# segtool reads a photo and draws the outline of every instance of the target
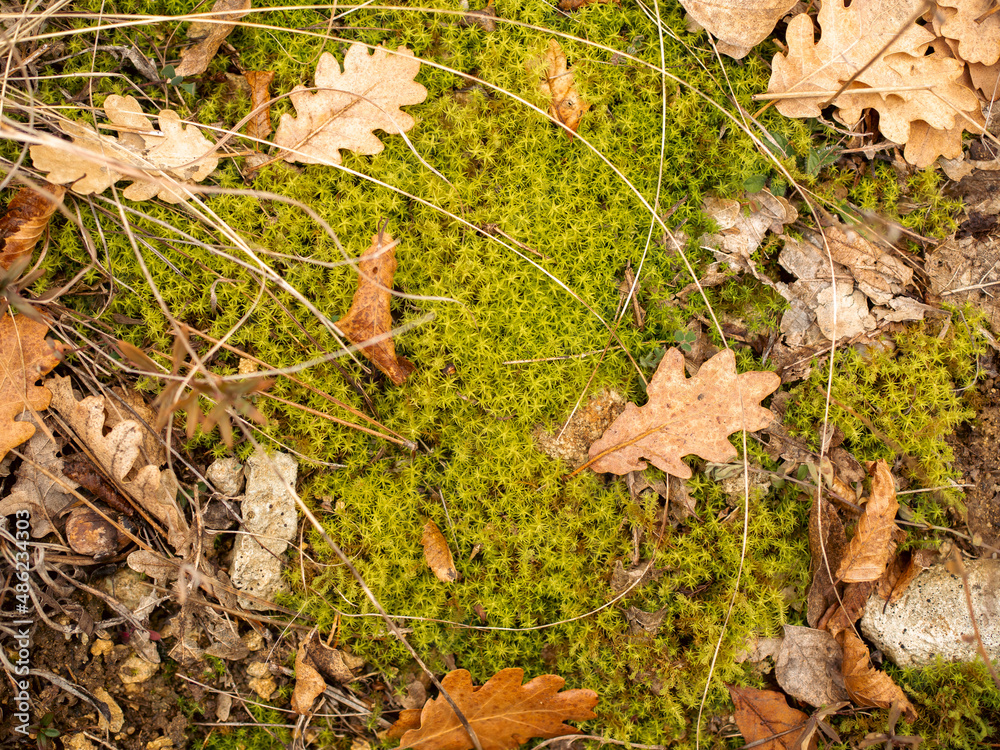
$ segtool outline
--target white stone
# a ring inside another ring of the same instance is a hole
[[[961,577],[950,574],[943,565],[935,565],[921,572],[896,603],[888,604],[875,593],[869,598],[861,622],[862,632],[899,667],[920,667],[933,663],[939,655],[946,661],[973,661],[979,658]],[[991,659],[1000,659],[1000,560],[979,560],[966,562],[974,611],[984,646]]]

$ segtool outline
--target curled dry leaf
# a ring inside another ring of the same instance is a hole
[[[326,688],[326,683],[314,665],[303,642],[299,647],[296,655],[295,666],[295,673],[296,683],[291,699],[291,709],[301,715],[308,714],[314,701]]]
[[[789,706],[784,695],[779,692],[729,685],[728,689],[735,705],[735,718],[737,726],[747,744],[759,742],[758,750],[800,750],[799,737],[805,729],[809,717],[803,712]],[[809,750],[816,750],[818,742],[814,736],[805,748]]]
[[[895,522],[895,517],[899,507],[893,479],[887,463],[880,459],[871,466],[872,476],[871,491],[862,516],[844,554],[836,573],[838,579],[847,582],[875,581],[881,577],[896,548],[899,529]]]
[[[569,129],[567,135],[572,141],[573,135],[578,129],[581,119],[590,106],[581,96],[576,89],[574,74],[568,70],[566,56],[558,42],[553,39],[549,41],[548,50],[543,55],[532,67],[537,66],[541,69],[542,75],[540,86],[542,92],[550,101],[549,114]]]
[[[826,494],[822,493],[820,500],[814,495],[809,521],[809,540],[810,544],[812,581],[807,597],[807,622],[814,627],[819,627],[818,623],[826,611],[837,602],[835,576],[831,578],[836,572],[847,546],[847,540],[842,521]],[[819,507],[822,507],[822,518],[820,514]]]
[[[391,336],[392,322],[390,308],[392,282],[397,265],[395,250],[397,243],[388,233],[382,233],[374,236],[370,247],[361,255],[358,265],[359,276],[358,287],[348,313],[334,324],[353,343],[361,347],[360,351],[396,385],[401,385],[415,369],[414,364],[402,357],[397,357],[393,340]]]
[[[890,603],[895,603],[905,592],[914,579],[924,570],[932,566],[937,560],[939,552],[935,549],[923,548],[898,554],[878,582],[877,590],[880,597]]]
[[[850,629],[845,629],[837,636],[843,648],[843,666],[845,687],[852,701],[859,706],[889,708],[896,702],[902,709],[908,721],[913,722],[917,717],[917,712],[903,692],[886,673],[877,671],[871,666],[868,649],[860,638]]]
[[[197,42],[181,53],[181,62],[175,70],[176,75],[181,76],[199,75],[205,71],[221,45],[236,26],[236,21],[243,17],[251,6],[251,0],[217,0],[212,7],[212,13],[218,13],[218,21],[200,20],[192,23],[188,30],[188,39]]]
[[[32,385],[55,367],[60,360],[53,345],[44,338],[49,326],[21,315],[15,318],[6,312],[0,320],[0,398],[0,459],[10,450],[29,439],[36,433],[34,423],[14,420],[25,410],[39,411],[48,408],[52,395],[48,387]]]
[[[829,632],[805,627],[786,625],[781,645],[776,658],[775,672],[778,683],[789,696],[815,707],[827,705],[847,700],[848,696],[844,687],[842,672],[842,648]]]
[[[124,165],[185,183],[201,182],[214,172],[219,160],[214,154],[214,144],[194,125],[185,126],[174,110],[162,110],[158,117],[160,134],[155,134],[153,126],[134,97],[111,95],[105,100],[104,109],[113,126],[123,131],[117,138],[99,134],[91,128],[67,120],[62,128],[73,139],[74,145],[93,153],[92,157],[49,145],[36,145],[29,148],[34,167],[46,173],[50,182],[60,184],[72,183],[70,189],[79,194],[100,193],[122,179],[134,180],[122,193],[126,199],[140,201],[158,197],[169,203],[178,203],[188,199],[185,190],[180,186],[126,175],[115,166]]]
[[[681,4],[694,20],[716,38],[719,51],[736,59],[744,58],[753,47],[768,37],[777,23],[795,4],[795,0],[716,0],[710,3],[703,0],[681,0]]]
[[[270,106],[266,104],[270,99],[270,85],[276,74],[272,71],[247,71],[244,76],[250,88],[251,94],[251,110],[255,111],[260,108],[247,123],[246,134],[252,138],[265,140],[272,131],[270,116]]]
[[[284,157],[287,161],[311,164],[341,164],[340,149],[347,149],[362,154],[379,154],[385,147],[372,131],[379,129],[393,135],[409,131],[415,124],[414,118],[401,110],[400,106],[420,103],[426,98],[427,90],[414,80],[421,64],[405,46],[393,52],[379,46],[369,55],[364,44],[356,43],[349,48],[344,61],[344,71],[331,53],[323,52],[317,65],[315,76],[316,91],[310,92],[303,86],[296,86],[289,95],[299,117],[283,113],[274,140],[275,144],[289,151]]]
[[[704,363],[695,377],[688,379],[685,374],[684,358],[679,349],[673,348],[667,351],[647,388],[648,402],[641,408],[631,403],[590,450],[591,467],[594,471],[621,474],[646,468],[646,460],[671,475],[686,479],[692,476],[690,468],[680,459],[692,453],[713,462],[724,463],[729,461],[737,454],[727,437],[738,430],[756,431],[773,422],[774,415],[758,403],[780,386],[780,378],[772,372],[751,372],[737,375],[734,352],[723,350]]]
[[[924,54],[936,36],[915,21],[924,8],[923,0],[875,0],[863,3],[834,0],[822,3],[817,19],[822,31],[817,43],[812,18],[804,12],[791,19],[786,32],[788,54],[775,54],[768,93],[791,95],[778,101],[776,107],[784,116],[805,118],[820,117],[822,109],[842,86],[850,84],[832,103],[840,109],[834,116],[849,127],[858,122],[865,109],[875,109],[879,115],[879,129],[888,140],[908,146],[903,155],[907,161],[921,167],[928,166],[939,154],[954,159],[962,153],[962,130],[981,132],[982,115],[977,95],[963,83],[964,64],[942,51]],[[938,132],[932,143],[924,136],[918,154],[909,145],[912,125],[920,121]]]
[[[436,577],[441,581],[447,583],[454,582],[458,577],[458,573],[455,567],[452,554],[445,538],[437,526],[433,521],[428,521],[423,528],[422,543],[426,562]]]
[[[566,681],[556,675],[541,675],[522,685],[523,669],[502,669],[481,687],[473,686],[469,671],[453,670],[441,680],[442,685],[461,710],[480,740],[483,750],[510,750],[532,738],[552,738],[575,733],[577,729],[562,722],[590,720],[596,717],[592,710],[599,700],[595,691],[578,689],[560,692]],[[468,734],[445,698],[441,696],[428,701],[421,710],[419,727],[406,732],[399,747],[420,750],[470,750],[473,746]]]
[[[733,264],[746,259],[757,250],[768,231],[778,234],[782,233],[784,225],[794,222],[798,217],[797,211],[785,198],[775,196],[765,189],[757,193],[746,196],[742,201],[733,199],[706,198],[703,203],[703,211],[717,222],[720,232],[703,236],[698,242],[703,246],[716,247],[732,258]]]
[[[4,243],[0,249],[0,266],[7,269],[23,258],[30,258],[33,249],[49,221],[65,191],[65,187],[45,184],[44,188],[56,201],[29,187],[21,188],[11,200],[4,215],[0,220],[0,240]]]
[[[818,628],[825,630],[836,636],[843,630],[851,628],[863,613],[869,597],[877,584],[873,581],[848,584],[844,590],[840,602],[834,602],[816,624]]]

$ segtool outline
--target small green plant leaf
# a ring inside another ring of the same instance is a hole
[[[744,189],[749,193],[756,193],[763,189],[767,181],[767,175],[753,175],[746,179],[743,184]]]

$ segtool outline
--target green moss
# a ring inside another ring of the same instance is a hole
[[[598,155],[504,92],[545,108],[527,63],[551,35],[502,24],[490,34],[430,14],[363,10],[350,14],[351,40],[409,46],[419,55],[501,88],[473,87],[452,72],[424,65],[418,79],[430,90],[409,136],[414,150],[447,179],[431,174],[401,138],[385,136],[385,151],[373,158],[344,153],[344,166],[393,188],[330,167],[269,164],[247,185],[234,160],[224,160],[213,180],[220,186],[272,192],[309,205],[332,227],[350,257],[366,248],[382,219],[400,242],[395,287],[407,293],[459,301],[393,300],[394,320],[402,325],[432,311],[436,319],[396,338],[396,348],[419,368],[399,389],[348,360],[298,372],[304,386],[280,378],[270,392],[312,412],[257,396],[269,420],[261,438],[302,455],[302,497],[316,510],[326,501],[338,510],[320,514],[328,532],[348,553],[385,608],[413,630],[409,641],[441,672],[449,655],[479,682],[506,666],[563,674],[571,685],[600,692],[599,719],[587,729],[638,742],[693,745],[691,730],[741,560],[742,506],[702,473],[692,481],[701,521],[681,525],[655,549],[660,507],[633,505],[620,482],[605,483],[591,474],[564,481],[565,467],[537,453],[530,437],[533,425],[561,420],[588,386],[596,358],[507,364],[601,350],[609,334],[587,305],[607,320],[615,314],[623,268],[643,257],[651,217]],[[83,278],[91,288],[115,278],[114,298],[80,295],[65,302],[166,363],[174,337],[135,256],[141,254],[159,294],[178,319],[280,368],[338,349],[329,331],[292,296],[269,285],[264,297],[241,252],[182,207],[125,203],[138,247],[133,250],[106,195],[80,212],[100,264]],[[852,349],[838,353],[834,397],[873,420],[878,436],[839,407],[832,413],[859,459],[892,456],[883,434],[917,458],[923,480],[940,483],[947,475],[946,433],[968,413],[955,389],[968,384],[981,342],[957,316],[943,339],[917,328],[897,338],[898,352],[865,359]],[[711,686],[706,716],[731,710],[723,683],[751,679],[733,659],[753,634],[774,635],[785,620],[796,620],[780,589],[806,585],[805,504],[788,488],[752,500],[744,571]],[[670,222],[694,237],[711,224],[698,210],[704,195],[736,195],[748,180],[761,176],[779,193],[784,180],[750,140],[691,88],[668,82],[662,207],[682,201]],[[661,82],[655,73],[579,41],[562,41],[575,76],[592,105],[579,131],[649,201],[657,191]],[[287,602],[315,617],[325,633],[341,611],[340,640],[390,675],[410,667],[408,655],[386,633],[359,588],[316,535],[309,533],[310,556],[319,562],[307,592],[296,589]],[[252,17],[281,30],[238,28],[230,39],[246,69],[274,69],[276,93],[311,84],[315,59],[325,49],[342,59],[346,45],[293,31],[325,28],[326,15],[303,9]],[[205,199],[217,216],[263,250],[326,262],[343,261],[336,242],[296,206],[245,193]],[[731,112],[730,94],[746,109],[769,75],[764,53],[722,63],[733,90],[726,88],[715,58],[686,30],[679,5],[665,8],[667,69]],[[680,306],[672,296],[690,280],[679,255],[653,242],[645,258],[640,296],[649,313],[644,331],[625,323],[617,332],[637,361],[707,310],[697,294]],[[503,17],[566,32],[659,63],[655,31],[637,8],[607,4],[566,17],[542,2],[504,3]],[[245,95],[219,81],[228,61],[220,55],[190,97],[174,87],[148,87],[147,113],[169,105],[186,118],[230,128],[250,109]],[[357,279],[349,266],[329,268],[258,254],[332,320],[348,309]],[[713,309],[740,318],[754,333],[774,325],[784,305],[773,293],[742,277],[708,292]],[[796,176],[832,196],[848,179],[830,169],[823,185],[800,172],[800,162],[816,144],[816,129],[768,111],[760,116],[766,130],[790,146],[783,162]],[[39,290],[63,284],[90,260],[79,230],[57,219]],[[609,578],[616,562],[633,558],[632,527],[646,534],[638,554],[654,558],[660,576],[613,606]],[[340,412],[306,385],[370,414],[420,447],[413,453],[315,415]],[[419,535],[425,519],[434,519],[451,543],[463,578],[449,587],[433,578],[423,561]],[[881,168],[853,184],[851,197],[863,208],[901,215],[904,191],[892,173]],[[933,175],[924,171],[907,187],[932,209],[903,216],[902,223],[924,233],[944,228],[954,206],[936,196]],[[589,392],[610,386],[641,400],[641,381],[619,349],[612,349],[595,376]],[[788,421],[811,438],[822,413],[819,371],[796,390]],[[41,80],[38,97],[55,102],[82,91],[92,58],[80,53],[59,70],[81,78]],[[275,730],[210,735],[206,748],[273,748],[286,734]],[[454,221],[454,214],[478,226],[494,225],[545,256],[536,265]],[[623,609],[665,610],[656,636],[630,634]],[[166,24],[145,28],[137,43],[152,60],[174,29]],[[95,104],[111,93],[135,93],[123,77],[92,79]],[[198,434],[186,448],[206,458],[226,453],[214,435]],[[184,12],[187,3],[167,2],[156,9],[134,0],[117,2],[119,12]],[[207,361],[218,374],[234,373],[239,358],[222,350]],[[85,53],[93,39],[84,35],[68,39],[68,52]],[[285,716],[255,707],[259,722],[283,723]],[[712,260],[706,251],[688,248],[697,270]],[[740,370],[760,367],[746,349],[738,350]],[[941,520],[930,503],[913,506],[918,517]],[[135,33],[109,31],[102,43],[123,43]],[[117,63],[102,53],[94,67],[111,70]],[[565,283],[587,306],[567,294],[546,272]],[[273,119],[291,107],[284,98],[272,110]],[[753,444],[750,457],[767,462]]]

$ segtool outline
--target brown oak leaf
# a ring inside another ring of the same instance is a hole
[[[837,637],[843,648],[843,670],[845,687],[853,702],[859,706],[888,708],[897,703],[911,723],[917,719],[917,712],[903,692],[888,675],[873,668],[870,662],[868,648],[851,628],[842,631]]]
[[[461,710],[477,735],[484,750],[510,750],[532,738],[552,738],[578,732],[564,721],[583,721],[597,717],[591,710],[598,702],[598,695],[592,690],[577,689],[560,692],[566,682],[557,675],[540,675],[522,686],[523,670],[518,668],[502,669],[481,687],[473,686],[469,672],[461,669],[450,672],[441,681],[442,685]],[[473,745],[467,732],[444,696],[429,700],[421,710],[419,727],[406,732],[399,747],[420,750],[471,750]],[[404,718],[412,723],[412,714]]]
[[[426,562],[436,577],[441,581],[447,583],[454,582],[458,577],[458,573],[455,567],[452,554],[442,533],[433,521],[428,521],[423,528],[422,543]]]
[[[395,256],[395,248],[398,243],[386,232],[373,236],[372,244],[361,256],[358,264],[359,276],[358,287],[348,313],[334,324],[353,343],[361,347],[360,351],[397,385],[401,385],[415,369],[414,364],[402,357],[397,357],[391,333],[390,292],[397,263]]]
[[[795,5],[795,0],[715,0],[711,2],[704,0],[682,0],[681,3],[690,16],[716,38],[719,51],[736,59],[744,58],[751,49],[770,35],[778,21]]]
[[[893,479],[887,463],[880,459],[869,468],[872,473],[871,490],[862,516],[837,569],[836,576],[839,580],[850,583],[879,580],[895,550],[900,529],[895,523],[895,517],[899,507]]]
[[[818,118],[831,97],[847,84],[832,104],[840,109],[834,116],[849,127],[860,121],[864,109],[878,111],[880,132],[889,140],[904,145],[916,134],[921,142],[919,148],[904,152],[905,158],[918,166],[928,166],[939,154],[955,159],[961,153],[961,130],[980,132],[981,107],[975,92],[964,83],[965,64],[936,48],[926,55],[935,35],[914,21],[924,7],[923,0],[874,0],[862,3],[833,0],[822,3],[817,19],[823,33],[817,43],[812,17],[802,12],[790,21],[786,33],[788,53],[774,55],[768,93],[795,95],[780,99],[775,107],[787,117]],[[941,133],[930,139],[921,129],[911,133],[911,125],[919,121]]]
[[[420,103],[427,97],[427,89],[413,80],[421,64],[409,49],[402,47],[393,52],[378,46],[370,56],[362,43],[355,43],[347,51],[342,72],[336,59],[329,53],[322,54],[316,68],[315,79],[316,92],[297,85],[289,95],[299,117],[285,113],[281,117],[273,143],[289,151],[284,157],[286,161],[310,164],[341,164],[340,149],[346,149],[368,155],[380,153],[385,146],[372,131],[379,129],[391,134],[405,133],[415,125],[414,118],[401,110],[400,106]]]
[[[236,26],[236,21],[245,15],[251,6],[251,0],[217,0],[212,7],[212,13],[218,13],[218,21],[199,20],[192,23],[188,29],[187,38],[197,43],[181,52],[181,62],[175,69],[176,76],[185,76],[198,75],[205,72],[221,45]]]
[[[183,124],[175,111],[162,109],[158,116],[158,133],[133,96],[109,95],[103,106],[112,127],[122,130],[118,138],[99,134],[92,128],[68,120],[62,128],[73,139],[74,145],[92,153],[92,157],[84,156],[77,152],[45,144],[33,146],[29,149],[34,166],[47,174],[49,182],[60,184],[72,183],[70,189],[79,194],[100,193],[124,178],[134,181],[121,193],[126,199],[140,201],[158,197],[169,203],[180,203],[188,198],[181,187],[158,180],[144,179],[131,174],[127,177],[118,167],[126,166],[160,176],[168,176],[182,183],[203,181],[215,170],[219,160],[214,154],[214,146],[196,126]]]
[[[688,379],[685,374],[684,357],[678,348],[667,351],[647,388],[648,402],[641,408],[631,403],[604,434],[590,449],[590,468],[597,472],[625,473],[645,469],[648,461],[669,474],[684,479],[692,477],[691,469],[681,460],[685,455],[694,454],[713,462],[726,463],[737,454],[727,437],[742,429],[755,432],[775,420],[772,411],[759,405],[760,401],[779,387],[780,379],[776,373],[759,371],[737,374],[734,353],[728,349],[721,351],[703,364],[695,377]]]
[[[48,387],[32,385],[57,365],[59,358],[53,345],[44,338],[49,326],[21,315],[15,318],[6,312],[0,320],[0,459],[13,448],[30,439],[35,433],[34,423],[14,420],[25,410],[39,411],[48,408],[52,395]]]
[[[728,689],[735,705],[735,721],[746,743],[762,742],[754,746],[759,750],[800,750],[799,740],[809,718],[805,713],[791,707],[787,704],[785,695],[779,692],[729,685]],[[816,750],[818,742],[814,736],[806,747],[810,750]]]
[[[45,184],[44,189],[55,198],[55,202],[41,193],[29,187],[23,188],[16,193],[8,205],[6,212],[0,220],[0,241],[4,242],[0,249],[0,266],[8,270],[14,262],[26,257],[30,258],[34,247],[58,206],[58,202],[65,193],[65,187]]]
[[[542,69],[542,78],[540,84],[541,91],[549,100],[549,114],[559,122],[565,125],[571,132],[566,133],[570,140],[578,129],[583,114],[590,108],[590,104],[583,99],[577,90],[573,72],[568,70],[566,56],[558,42],[552,38],[549,42],[548,48],[541,58],[533,63]]]
[[[958,41],[957,56],[968,63],[978,63],[988,66],[1000,62],[1000,13],[988,13],[995,4],[992,0],[936,0],[937,8],[935,13],[940,15],[940,23],[935,23],[935,28],[942,36]]]

